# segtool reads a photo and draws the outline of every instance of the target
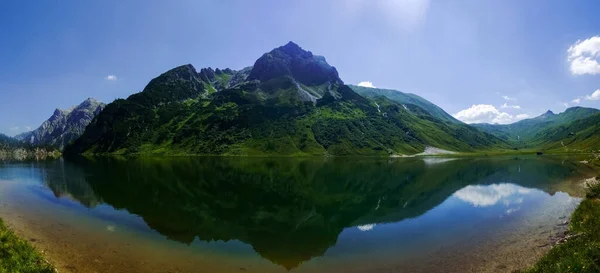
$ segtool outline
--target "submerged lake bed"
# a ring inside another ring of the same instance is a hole
[[[556,237],[566,230],[569,215],[579,203],[583,190],[580,182],[590,171],[588,167],[569,157],[506,156],[482,158],[397,158],[391,159],[361,158],[89,158],[23,163],[5,163],[0,165],[0,216],[19,234],[34,244],[63,272],[509,272],[530,266],[549,249]]]

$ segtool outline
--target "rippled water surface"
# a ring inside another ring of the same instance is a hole
[[[564,222],[578,203],[581,186],[577,183],[588,170],[574,159],[545,157],[515,157],[446,159],[434,158],[389,159],[341,158],[334,159],[312,158],[292,159],[212,158],[95,158],[0,165],[0,215],[20,234],[33,242],[64,272],[457,272],[507,272],[528,266],[547,250],[552,239],[565,228]]]

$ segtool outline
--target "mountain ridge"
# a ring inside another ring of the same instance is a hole
[[[81,103],[68,109],[56,109],[50,117],[45,121],[35,130],[17,135],[15,138],[35,146],[51,146],[61,150],[69,143],[77,139],[82,134],[86,127],[97,114],[102,110],[105,105],[97,100],[92,98],[88,98]]]
[[[109,104],[90,124],[81,137],[66,151],[76,154],[144,154],[255,155],[379,155],[416,154],[431,146],[452,150],[474,151],[491,147],[508,147],[501,140],[466,125],[459,125],[438,119],[419,106],[412,104],[402,105],[385,97],[373,99],[365,98],[343,83],[334,67],[328,64],[324,57],[312,54],[292,42],[263,54],[251,67],[239,70],[203,68],[198,71],[190,64],[173,68],[151,80],[143,91]]]
[[[590,117],[600,112],[598,109],[582,107],[577,106],[568,108],[563,112],[556,114],[549,110],[537,117],[522,120],[514,123],[502,125],[496,124],[470,124],[473,126],[514,144],[519,144],[523,147],[535,147],[535,144],[543,142],[543,135],[539,135],[541,132],[550,130],[554,128],[567,125],[581,119]],[[535,141],[532,139],[538,139]]]

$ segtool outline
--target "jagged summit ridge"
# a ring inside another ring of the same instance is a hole
[[[84,131],[86,127],[97,114],[103,109],[105,105],[94,98],[89,98],[81,103],[66,110],[57,108],[49,119],[43,122],[40,127],[30,132],[18,135],[17,138],[33,145],[46,145],[53,146],[59,149],[63,149],[67,144],[77,139]]]

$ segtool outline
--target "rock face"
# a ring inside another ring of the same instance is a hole
[[[52,116],[47,120],[38,128],[34,131],[18,135],[16,138],[34,146],[51,146],[62,150],[68,144],[72,142],[82,135],[88,125],[97,114],[104,108],[104,104],[92,98],[89,98],[80,104],[70,109],[66,110],[56,109]]]
[[[276,78],[286,76],[292,77],[299,83],[309,86],[320,85],[326,83],[336,83],[343,84],[335,67],[330,66],[322,56],[315,56],[309,51],[305,51],[292,41],[287,44],[275,49],[270,52],[265,54],[256,61],[247,80],[258,80],[262,82]]]

